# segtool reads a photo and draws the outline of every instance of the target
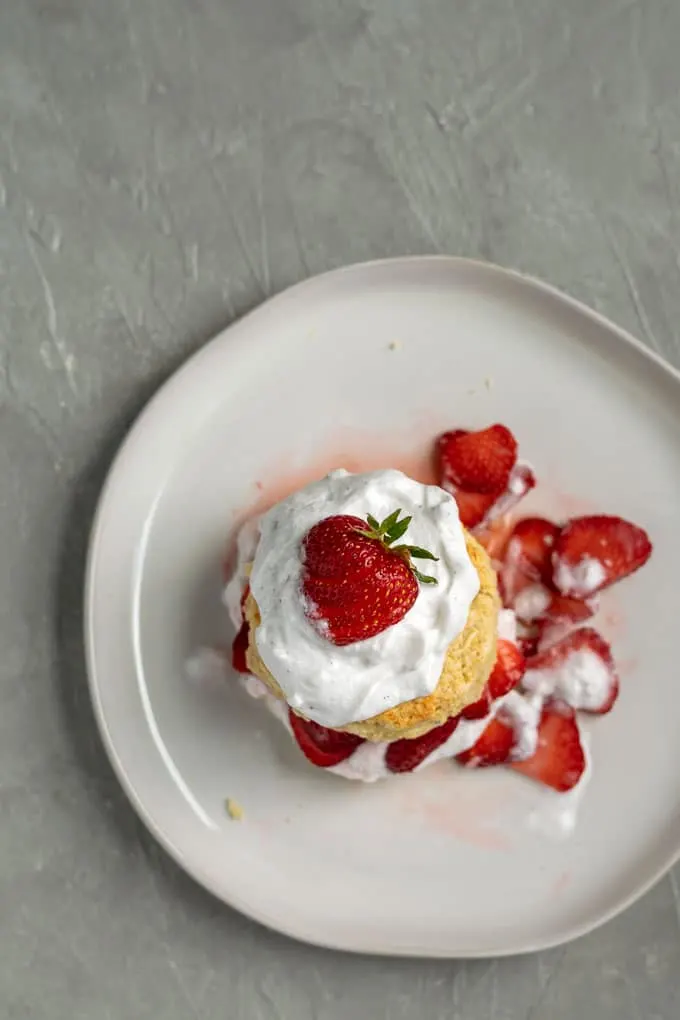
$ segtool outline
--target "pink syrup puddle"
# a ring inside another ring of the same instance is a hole
[[[432,832],[451,837],[480,849],[496,852],[510,852],[514,846],[502,821],[507,816],[508,798],[497,786],[478,782],[470,783],[464,769],[454,762],[439,762],[418,774],[416,782],[390,784],[389,791],[402,817],[416,824],[419,829],[426,828]]]

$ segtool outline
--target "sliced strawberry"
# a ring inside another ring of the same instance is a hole
[[[523,622],[528,624],[543,620],[562,622],[581,623],[592,618],[599,606],[596,598],[586,600],[570,598],[552,592],[542,584],[534,583],[528,585],[517,592],[513,601],[513,608],[518,618]]]
[[[501,764],[508,760],[514,743],[514,729],[494,717],[490,722],[473,746],[467,750],[457,755],[458,762],[469,767],[483,767]]]
[[[530,517],[518,521],[509,540],[506,555],[506,561],[511,561],[514,566],[533,580],[550,583],[552,575],[552,565],[551,556],[553,547],[560,530],[558,526],[544,518]]]
[[[527,660],[536,654],[539,646],[539,632],[537,631],[533,633],[528,632],[523,636],[518,639],[518,646],[526,661]]]
[[[603,515],[595,515],[571,519],[562,530],[555,543],[552,556],[553,566],[553,584],[562,595],[583,599],[628,576],[646,563],[652,553],[652,546],[648,536],[644,530],[618,517]]]
[[[513,524],[509,516],[505,515],[487,523],[476,534],[476,538],[483,546],[491,559],[497,563],[501,563],[504,559],[508,542],[513,529]]]
[[[244,621],[235,638],[232,644],[232,663],[234,670],[240,673],[246,674],[250,673],[246,660],[246,654],[249,643],[249,627],[248,623]]]
[[[504,608],[514,609],[515,602],[520,592],[525,588],[529,587],[534,582],[510,563],[506,562],[501,564],[497,568],[497,575],[499,594]]]
[[[457,500],[461,521],[466,528],[484,528],[483,541],[493,545],[493,537],[490,531],[494,521],[504,517],[537,482],[530,465],[516,461],[517,445],[512,433],[504,426],[495,425],[478,433],[458,429],[440,436],[436,447],[439,484]]]
[[[392,772],[399,773],[412,771],[447,740],[455,730],[460,720],[460,716],[455,716],[447,720],[444,724],[431,730],[423,736],[412,739],[404,739],[398,740],[388,745],[385,756],[385,765]]]
[[[564,639],[572,631],[572,623],[565,619],[555,621],[546,617],[541,619],[536,622],[536,627],[535,646],[532,654],[525,653],[528,659],[547,650]]]
[[[330,729],[296,715],[293,711],[289,709],[289,720],[293,734],[302,752],[311,763],[319,767],[326,768],[336,765],[350,757],[357,747],[364,742],[363,738],[350,734]]]
[[[536,618],[546,606],[538,603],[548,601],[547,592],[537,601],[537,596],[550,581],[552,567],[551,560],[552,549],[559,530],[557,526],[543,518],[533,517],[520,520],[516,525],[509,539],[499,577],[499,586],[504,605],[517,609],[518,596],[526,590],[530,590],[518,616],[530,620]]]
[[[463,526],[469,529],[475,528],[485,520],[494,502],[496,497],[491,495],[471,493],[460,490],[449,490],[455,498],[458,508],[460,519]]]
[[[517,462],[511,472],[506,491],[502,494],[488,511],[486,524],[506,515],[513,509],[536,484],[536,479],[532,469],[527,463]]]
[[[517,574],[508,579],[509,571],[505,565],[501,570],[499,586],[505,604],[507,599],[519,620],[526,624],[533,624],[541,621],[581,623],[592,618],[599,607],[597,598],[583,599],[568,598],[552,591],[544,585],[538,582],[525,583],[525,575]]]
[[[477,431],[456,430],[443,434],[438,441],[438,454],[442,486],[449,491],[461,489],[467,492],[499,496],[506,490],[512,469],[517,457],[517,443],[509,429],[502,425],[496,424],[483,430]]]
[[[592,618],[599,607],[597,599],[593,598],[586,600],[566,597],[555,593],[551,593],[550,600],[544,614],[548,620],[556,622],[567,622],[580,623]]]
[[[486,717],[489,713],[491,708],[492,699],[487,684],[481,696],[477,701],[463,709],[461,713],[462,717],[468,720],[475,720]]]
[[[566,705],[550,704],[544,708],[539,724],[537,749],[531,758],[522,761],[512,762],[510,767],[528,777],[550,787],[559,792],[565,792],[571,789],[577,784],[586,768],[586,759],[581,743],[579,731],[574,711]]]
[[[584,627],[569,633],[560,640],[528,661],[523,683],[524,690],[548,699],[558,699],[574,709],[596,714],[605,714],[611,709],[618,695],[619,683],[610,646],[594,628]]]
[[[502,697],[517,686],[525,673],[526,665],[524,657],[517,645],[504,639],[498,639],[496,661],[488,681],[488,690],[492,701]]]

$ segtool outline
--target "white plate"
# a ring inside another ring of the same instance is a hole
[[[221,899],[266,924],[308,942],[361,952],[454,957],[510,954],[554,945],[584,933],[622,909],[658,879],[680,854],[680,696],[675,649],[680,569],[680,376],[611,323],[546,286],[488,265],[447,258],[413,258],[356,266],[308,281],[266,303],[201,350],[154,398],[123,446],[103,493],[94,529],[88,569],[86,637],[92,695],[104,740],[122,785],[150,830],[185,869]],[[591,724],[594,769],[572,837],[560,840],[536,831],[527,823],[532,811],[548,810],[552,793],[501,769],[470,774],[445,762],[429,771],[364,788],[309,767],[276,722],[233,683],[206,691],[187,684],[183,666],[194,647],[231,638],[220,600],[220,558],[237,519],[253,504],[331,466],[402,466],[415,472],[436,431],[458,425],[477,427],[498,420],[512,427],[541,481],[529,507],[565,514],[584,506],[622,514],[649,529],[657,550],[650,564],[608,597],[602,627],[613,639],[622,670],[622,694],[613,714]],[[241,824],[228,820],[224,798],[238,799],[246,814]]]

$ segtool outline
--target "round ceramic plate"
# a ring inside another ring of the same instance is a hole
[[[615,914],[655,882],[680,854],[680,703],[675,646],[680,549],[680,376],[611,323],[548,287],[495,267],[451,258],[415,258],[355,266],[308,281],[274,298],[209,343],[161,389],[127,437],[102,495],[91,544],[87,590],[86,638],[92,696],[107,751],[132,803],[158,840],[192,876],[227,903],[276,929],[312,943],[360,952],[452,957],[510,954],[552,946],[585,932]],[[511,427],[539,477],[539,487],[522,508],[562,516],[589,509],[620,514],[649,529],[656,551],[648,567],[609,594],[599,625],[613,641],[623,681],[616,710],[589,726],[593,776],[583,794],[573,832],[560,834],[553,793],[507,770],[469,772],[447,762],[415,775],[364,787],[309,766],[277,722],[242,692],[235,678],[209,686],[188,683],[184,664],[197,647],[229,642],[232,636],[221,602],[221,559],[240,519],[329,468],[397,467],[427,478],[432,438],[446,427],[482,427],[497,420]],[[232,821],[224,808],[227,797],[243,806],[243,821]]]

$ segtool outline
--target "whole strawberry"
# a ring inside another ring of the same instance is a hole
[[[399,544],[413,518],[402,516],[399,508],[380,523],[369,514],[366,519],[348,515],[330,516],[312,527],[303,540],[302,592],[306,602],[306,612],[321,634],[334,644],[341,646],[368,639],[400,621],[412,607],[418,597],[419,583],[430,584],[437,583],[435,578],[421,574],[413,564],[413,559],[437,560],[432,553],[419,547]]]

